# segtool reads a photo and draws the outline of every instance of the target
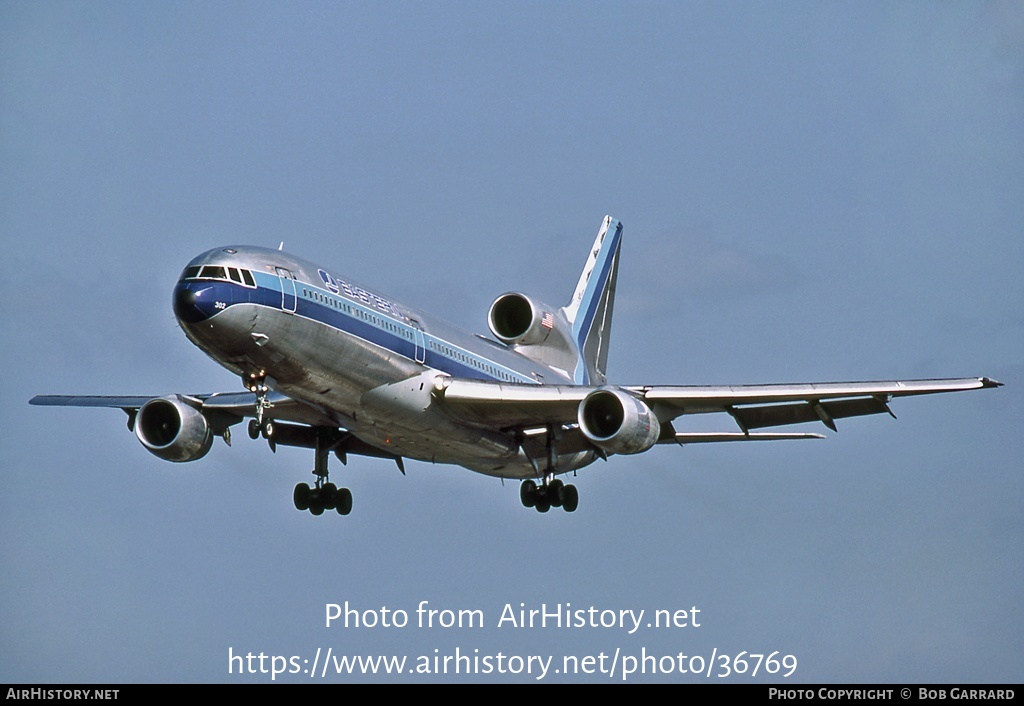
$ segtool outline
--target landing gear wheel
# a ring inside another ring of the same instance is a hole
[[[322,515],[324,511],[324,507],[318,502],[310,503],[309,509],[310,513],[315,516]]]
[[[525,480],[520,487],[520,495],[521,501],[524,507],[531,507],[535,506],[537,498],[537,484],[532,480]]]
[[[330,510],[335,509],[337,501],[337,496],[338,490],[334,483],[327,482],[320,488],[320,496],[322,500],[322,504],[325,510]]]
[[[338,514],[343,515],[347,515],[351,512],[352,506],[352,496],[351,491],[347,488],[342,488],[338,490],[335,508]]]
[[[579,498],[577,489],[574,485],[570,484],[563,487],[563,500],[562,507],[567,512],[573,512],[578,508]]]
[[[564,485],[562,481],[557,479],[551,481],[547,487],[547,497],[552,507],[561,507],[564,502]]]
[[[310,496],[311,490],[309,485],[305,483],[298,483],[295,487],[293,494],[293,501],[297,510],[304,511],[310,508]]]
[[[264,421],[262,429],[262,434],[265,439],[270,439],[272,436],[274,431],[273,422],[269,420]]]
[[[254,418],[248,422],[248,434],[250,438],[254,440],[258,438],[260,434],[260,427],[258,422]]]
[[[545,513],[549,511],[551,506],[550,500],[546,496],[542,494],[538,494],[535,506],[538,512]]]

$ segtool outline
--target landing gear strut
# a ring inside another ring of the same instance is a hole
[[[323,514],[325,510],[334,510],[341,515],[347,515],[351,512],[353,501],[351,491],[347,488],[339,488],[333,483],[328,480],[328,455],[330,450],[327,445],[322,439],[322,434],[318,433],[316,442],[315,455],[315,466],[313,473],[317,476],[313,487],[306,483],[297,484],[293,493],[293,502],[296,508],[301,511],[307,511],[316,516]]]

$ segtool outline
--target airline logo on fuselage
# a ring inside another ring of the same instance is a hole
[[[318,269],[318,273],[328,290],[336,294],[343,293],[352,298],[377,308],[386,313],[396,316],[400,316],[399,311],[386,299],[339,279],[322,269]]]

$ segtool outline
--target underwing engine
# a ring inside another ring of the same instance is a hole
[[[200,459],[208,453],[213,444],[213,434],[207,419],[201,412],[185,403],[176,395],[149,400],[139,409],[135,422],[135,433],[142,444],[153,454],[165,460],[176,462],[186,462]]]
[[[661,430],[659,421],[653,412],[644,402],[621,390],[613,388],[602,388],[592,392],[583,399],[578,408],[579,429],[589,441],[606,453],[636,454],[647,450],[657,442]]]

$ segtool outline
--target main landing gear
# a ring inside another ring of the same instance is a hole
[[[321,433],[316,437],[315,456],[315,466],[313,473],[317,476],[313,487],[304,482],[296,485],[293,494],[293,501],[296,508],[300,511],[308,510],[312,514],[316,516],[323,514],[325,510],[334,510],[341,515],[347,515],[352,511],[353,500],[351,491],[347,488],[339,488],[333,483],[328,480],[328,456],[330,449],[328,444],[322,438]]]
[[[578,508],[579,496],[576,487],[571,484],[565,484],[555,477],[558,456],[557,446],[561,433],[561,428],[550,424],[547,429],[545,448],[547,469],[544,473],[541,486],[531,479],[523,481],[520,487],[520,498],[523,506],[536,508],[538,512],[545,513],[553,507],[561,507],[567,512],[573,512]],[[537,459],[523,445],[524,437],[521,433],[517,438],[519,445],[531,463],[535,472],[541,475]]]
[[[325,510],[336,510],[339,515],[347,515],[351,512],[353,499],[351,491],[347,488],[339,488],[330,482],[323,482],[319,477],[315,485],[312,489],[307,483],[300,483],[296,485],[293,494],[293,501],[296,508],[301,511],[307,510],[312,514],[316,516],[323,514]]]
[[[534,507],[538,512],[545,513],[552,507],[561,507],[567,512],[573,512],[578,508],[579,496],[576,487],[571,484],[565,484],[560,480],[552,478],[546,478],[540,487],[534,480],[524,480],[520,487],[520,496],[522,503],[525,507]]]

